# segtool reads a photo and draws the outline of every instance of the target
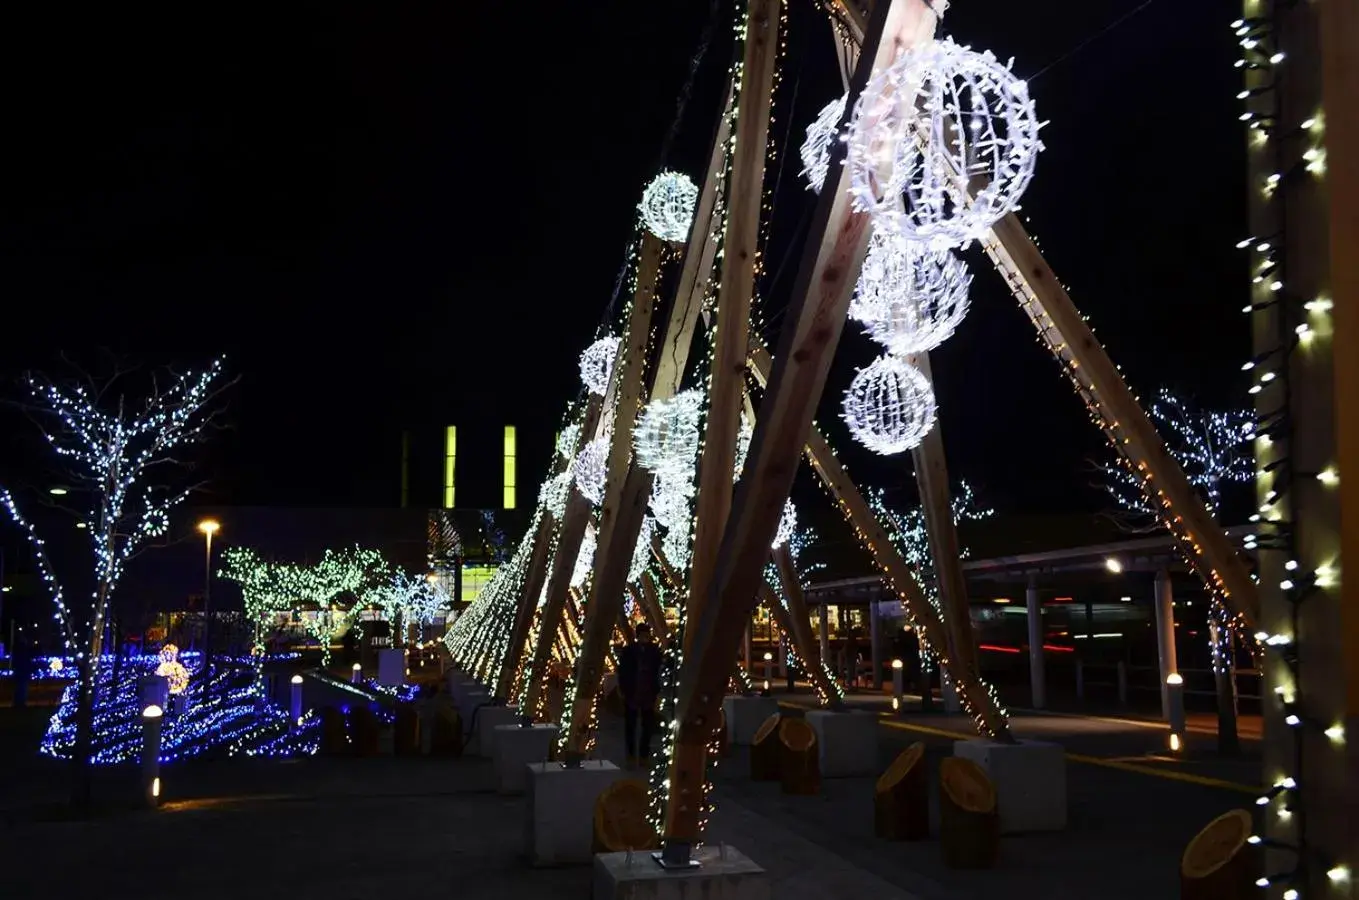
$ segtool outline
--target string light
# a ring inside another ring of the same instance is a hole
[[[810,189],[819,194],[828,173],[831,150],[835,142],[845,140],[840,126],[844,119],[847,97],[842,95],[829,103],[819,112],[815,120],[808,126],[805,139],[800,148],[800,154],[803,165],[802,175],[807,178]]]
[[[585,445],[573,461],[572,470],[575,486],[586,499],[596,506],[602,502],[604,494],[610,447],[610,437],[606,434],[596,438]]]

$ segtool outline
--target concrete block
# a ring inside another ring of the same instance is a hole
[[[475,711],[484,704],[489,703],[491,699],[490,695],[483,689],[465,690],[456,701],[458,710],[464,724],[464,729],[470,728],[472,717]]]
[[[1015,833],[1065,830],[1067,821],[1067,787],[1064,749],[1056,743],[1026,740],[1011,745],[980,739],[955,741],[954,755],[975,762],[988,773],[996,789],[1001,833]]]
[[[527,765],[526,850],[530,863],[535,866],[570,865],[586,865],[592,862],[592,837],[594,804],[600,793],[614,782],[624,777],[625,773],[614,764],[605,760],[586,760],[578,768],[568,769],[557,762],[535,763]]]
[[[692,857],[701,864],[687,869],[663,869],[648,852],[599,854],[594,857],[593,900],[771,900],[772,887],[766,871],[733,847],[708,845],[695,851]]]
[[[759,728],[769,717],[780,712],[777,702],[773,697],[734,695],[724,696],[723,705],[730,743],[734,745],[748,746],[752,744],[754,736]]]
[[[557,740],[558,728],[555,724],[535,724],[525,728],[519,724],[504,724],[495,726],[494,757],[498,780],[498,791],[503,794],[518,794],[526,792],[529,764],[547,762],[553,743]]]
[[[878,735],[879,717],[873,713],[859,710],[841,711],[819,709],[806,711],[805,718],[817,735],[821,777],[870,777],[878,774]]]
[[[497,726],[516,724],[520,721],[518,706],[483,706],[476,711],[474,720],[468,720],[474,724],[476,732],[476,740],[475,753],[479,756],[490,759],[494,758],[494,752]]]
[[[378,671],[377,680],[380,685],[389,686],[398,686],[404,684],[406,678],[407,660],[406,650],[402,649],[389,648],[378,651]]]

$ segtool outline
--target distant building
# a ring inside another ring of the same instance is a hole
[[[525,459],[521,452],[521,429],[515,425],[484,425],[462,426],[451,424],[436,428],[426,427],[405,430],[401,434],[400,506],[450,509],[484,509],[517,510],[524,506],[532,507],[537,480],[525,472],[542,471],[550,457],[554,440],[549,429],[532,429],[528,438],[533,449],[530,459]]]

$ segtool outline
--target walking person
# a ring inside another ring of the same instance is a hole
[[[651,740],[656,726],[656,708],[659,695],[662,654],[654,642],[651,627],[648,623],[639,623],[635,631],[635,639],[619,653],[618,686],[624,700],[625,743],[628,769],[648,764]]]

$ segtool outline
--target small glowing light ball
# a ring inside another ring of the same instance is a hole
[[[606,336],[591,344],[581,355],[579,365],[582,381],[591,394],[603,396],[606,392],[621,340],[615,336]]]
[[[785,503],[775,536],[771,544],[771,548],[776,550],[788,543],[796,530],[797,522],[796,508],[789,499]]]
[[[1039,124],[1026,84],[989,52],[979,53],[946,39],[918,45],[872,78],[856,106],[849,129],[847,159],[855,208],[872,213],[877,228],[891,229],[936,247],[964,246],[985,233],[994,222],[1018,207],[1019,200],[1030,182],[1041,147]]]
[[[687,241],[692,222],[699,189],[687,176],[681,173],[666,171],[657,176],[645,189],[639,208],[643,223],[650,232],[660,239],[671,242]]]
[[[540,492],[540,501],[547,512],[555,518],[560,519],[564,513],[572,482],[572,473],[568,470],[545,481]]]
[[[884,355],[859,372],[844,395],[842,415],[852,435],[867,448],[882,455],[893,455],[917,447],[933,427],[936,415],[936,405],[932,387],[923,374],[898,357]]]
[[[556,449],[558,454],[564,458],[569,459],[575,454],[580,434],[580,424],[573,424],[564,428],[557,438]]]
[[[165,643],[159,651],[158,656],[159,663],[169,663],[177,660],[179,651],[177,646],[171,643]]]
[[[189,681],[189,674],[183,665],[174,659],[166,661],[161,661],[154,673],[166,679],[169,693],[173,695],[181,694],[187,688]]]
[[[807,130],[806,136],[800,150],[803,167],[802,174],[807,178],[810,188],[818,194],[821,190],[829,171],[829,160],[834,141],[844,140],[839,128],[846,106],[846,97],[842,95],[824,107]]]
[[[654,401],[648,404],[639,418],[634,433],[634,448],[638,464],[650,472],[670,474],[690,470],[697,454],[699,439],[699,424],[702,412],[703,396],[701,391],[689,390],[678,393],[668,400]]]
[[[595,505],[600,505],[604,495],[610,439],[605,435],[594,439],[583,448],[575,459],[572,467],[574,480],[577,488],[585,498]]]
[[[971,276],[963,259],[948,249],[934,249],[890,231],[874,231],[854,297],[849,308],[849,316],[862,323],[870,336],[895,356],[933,350],[951,336],[967,314]]]
[[[58,674],[63,670],[64,664],[62,659],[53,657],[49,663],[49,671],[53,674]]]
[[[638,581],[646,570],[650,562],[652,550],[652,542],[656,526],[656,520],[650,516],[645,516],[642,523],[630,562],[627,577],[627,582],[632,583]]]

